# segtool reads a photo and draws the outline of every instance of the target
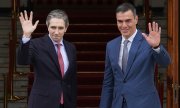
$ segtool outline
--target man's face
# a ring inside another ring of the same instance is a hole
[[[132,11],[129,10],[123,13],[121,12],[116,13],[117,24],[118,28],[121,33],[125,38],[129,38],[134,33],[136,29],[136,25],[138,21],[138,17],[133,15]]]
[[[67,27],[66,28],[65,23],[63,19],[52,18],[51,20],[50,18],[48,29],[50,36],[52,40],[59,43],[62,39],[64,35],[65,31],[66,33]]]

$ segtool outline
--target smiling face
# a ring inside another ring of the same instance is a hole
[[[67,28],[65,25],[65,23],[63,19],[53,18],[51,20],[50,18],[48,29],[50,36],[52,40],[58,43],[62,40],[63,37],[65,32],[66,32]]]
[[[118,28],[121,33],[126,39],[133,35],[133,33],[134,33],[136,29],[136,25],[138,21],[138,17],[133,15],[133,12],[130,10],[129,10],[125,12],[117,12],[116,14],[117,24]]]

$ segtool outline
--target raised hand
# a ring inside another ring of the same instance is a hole
[[[150,22],[148,25],[149,31],[149,35],[148,35],[144,33],[142,33],[142,34],[146,40],[149,44],[151,46],[154,48],[158,46],[159,46],[160,42],[161,27],[158,26],[158,23],[153,22],[152,25]]]
[[[21,12],[19,17],[20,21],[23,31],[23,36],[30,37],[31,37],[31,35],[36,28],[39,22],[40,21],[36,21],[34,25],[32,23],[33,17],[33,13],[31,10],[30,15],[28,19],[27,11],[25,9],[24,14]]]

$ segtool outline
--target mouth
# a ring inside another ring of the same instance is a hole
[[[55,35],[54,38],[58,38],[60,37]]]
[[[128,33],[129,30],[125,29],[126,30],[121,30],[122,33]]]

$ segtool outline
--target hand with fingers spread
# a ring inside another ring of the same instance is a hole
[[[31,10],[30,15],[28,19],[27,11],[25,9],[24,14],[21,12],[19,17],[20,21],[23,31],[23,36],[30,37],[31,37],[31,35],[36,28],[38,23],[40,22],[38,21],[37,20],[33,26],[32,22],[33,18],[33,13]]]
[[[158,23],[153,22],[152,25],[150,22],[148,25],[149,31],[149,35],[148,35],[144,33],[142,33],[142,34],[146,40],[149,44],[151,46],[154,48],[158,47],[160,43],[160,37],[161,31],[161,27],[158,26]]]

